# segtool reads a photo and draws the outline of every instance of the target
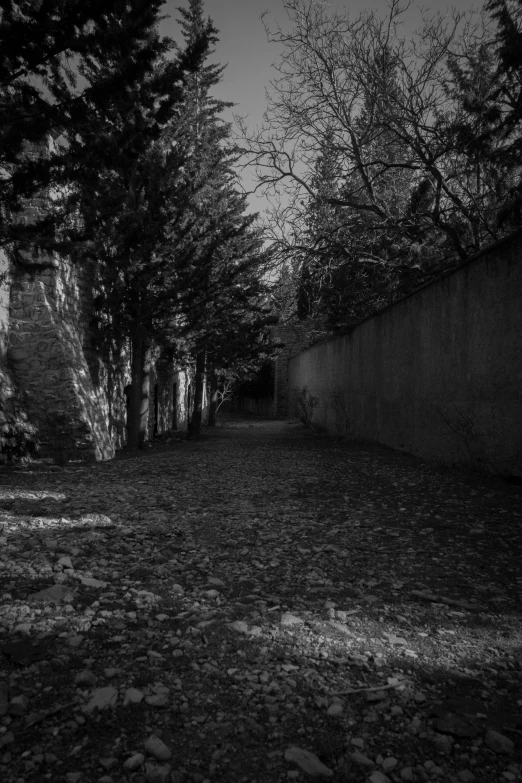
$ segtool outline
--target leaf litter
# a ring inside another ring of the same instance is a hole
[[[492,479],[482,480],[379,448],[332,441],[290,423],[230,420],[197,442],[178,441],[108,463],[52,470],[42,465],[0,473],[0,777],[8,783],[40,782],[97,783],[258,783],[329,778],[333,781],[522,781],[521,489]]]

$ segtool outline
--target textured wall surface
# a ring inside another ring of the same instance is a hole
[[[6,439],[16,430],[26,428],[30,439],[35,427],[44,456],[52,455],[62,460],[110,459],[127,441],[126,421],[127,417],[125,387],[130,381],[130,356],[124,344],[101,348],[93,342],[94,288],[94,267],[87,265],[75,266],[65,258],[47,257],[34,275],[7,276],[8,262],[0,250],[0,462],[7,457]],[[187,408],[190,371],[181,371],[160,362],[152,368],[148,437],[164,432],[176,424],[181,429],[187,429]],[[44,192],[27,202],[19,221],[29,225],[46,213],[50,193]],[[48,144],[27,147],[24,154],[35,159],[49,154]]]
[[[44,452],[61,452],[63,458],[108,459],[114,456],[114,442],[109,432],[107,399],[101,388],[95,387],[83,347],[85,323],[82,317],[81,283],[71,266],[64,262],[53,269],[46,269],[32,279],[26,276],[12,285],[10,300],[10,313],[7,357],[17,385],[24,392],[29,417],[37,427]]]
[[[518,233],[483,252],[460,268],[356,326],[349,333],[329,340],[289,360],[289,388],[298,390],[305,386],[319,400],[313,419],[330,432],[367,438],[407,452],[453,464],[460,464],[497,473],[522,475],[522,234]],[[290,400],[290,415],[296,415],[296,405]]]
[[[315,327],[306,322],[300,321],[292,321],[277,325],[274,330],[274,339],[284,345],[275,361],[274,375],[275,383],[273,415],[278,418],[285,418],[288,414],[289,394],[288,364],[290,359],[310,345],[311,335]]]

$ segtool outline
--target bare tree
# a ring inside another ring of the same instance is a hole
[[[482,17],[455,12],[449,17],[438,15],[424,19],[420,30],[407,40],[402,27],[410,4],[390,0],[386,17],[369,10],[355,17],[331,10],[329,4],[307,0],[282,0],[291,24],[272,28],[264,17],[267,36],[283,48],[269,95],[263,126],[252,133],[242,118],[238,119],[246,162],[256,168],[259,185],[275,203],[269,230],[280,247],[298,254],[303,240],[310,200],[317,200],[316,161],[325,150],[325,138],[337,162],[336,187],[321,196],[322,202],[336,208],[338,221],[346,223],[344,232],[335,236],[349,245],[354,221],[371,239],[363,253],[359,241],[356,251],[369,263],[386,264],[399,254],[401,243],[408,246],[409,262],[422,264],[424,257],[451,255],[464,259],[497,236],[493,221],[494,179],[484,164],[458,147],[453,129],[465,111],[455,91],[452,63],[465,61],[487,37]]]

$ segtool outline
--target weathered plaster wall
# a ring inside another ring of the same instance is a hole
[[[373,440],[401,450],[447,463],[460,464],[497,473],[522,475],[522,232],[492,247],[452,273],[413,294],[358,325],[346,334],[327,341],[289,360],[289,388],[298,389],[305,387],[320,400],[313,419],[332,433],[353,435]],[[296,415],[295,402],[290,402],[290,415]]]

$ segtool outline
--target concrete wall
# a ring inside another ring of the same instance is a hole
[[[519,232],[483,252],[452,273],[409,296],[356,326],[348,333],[329,340],[289,360],[290,415],[296,415],[296,390],[307,387],[308,393],[318,398],[313,420],[332,433],[367,438],[407,452],[452,464],[458,464],[506,475],[522,475],[522,236]]]

